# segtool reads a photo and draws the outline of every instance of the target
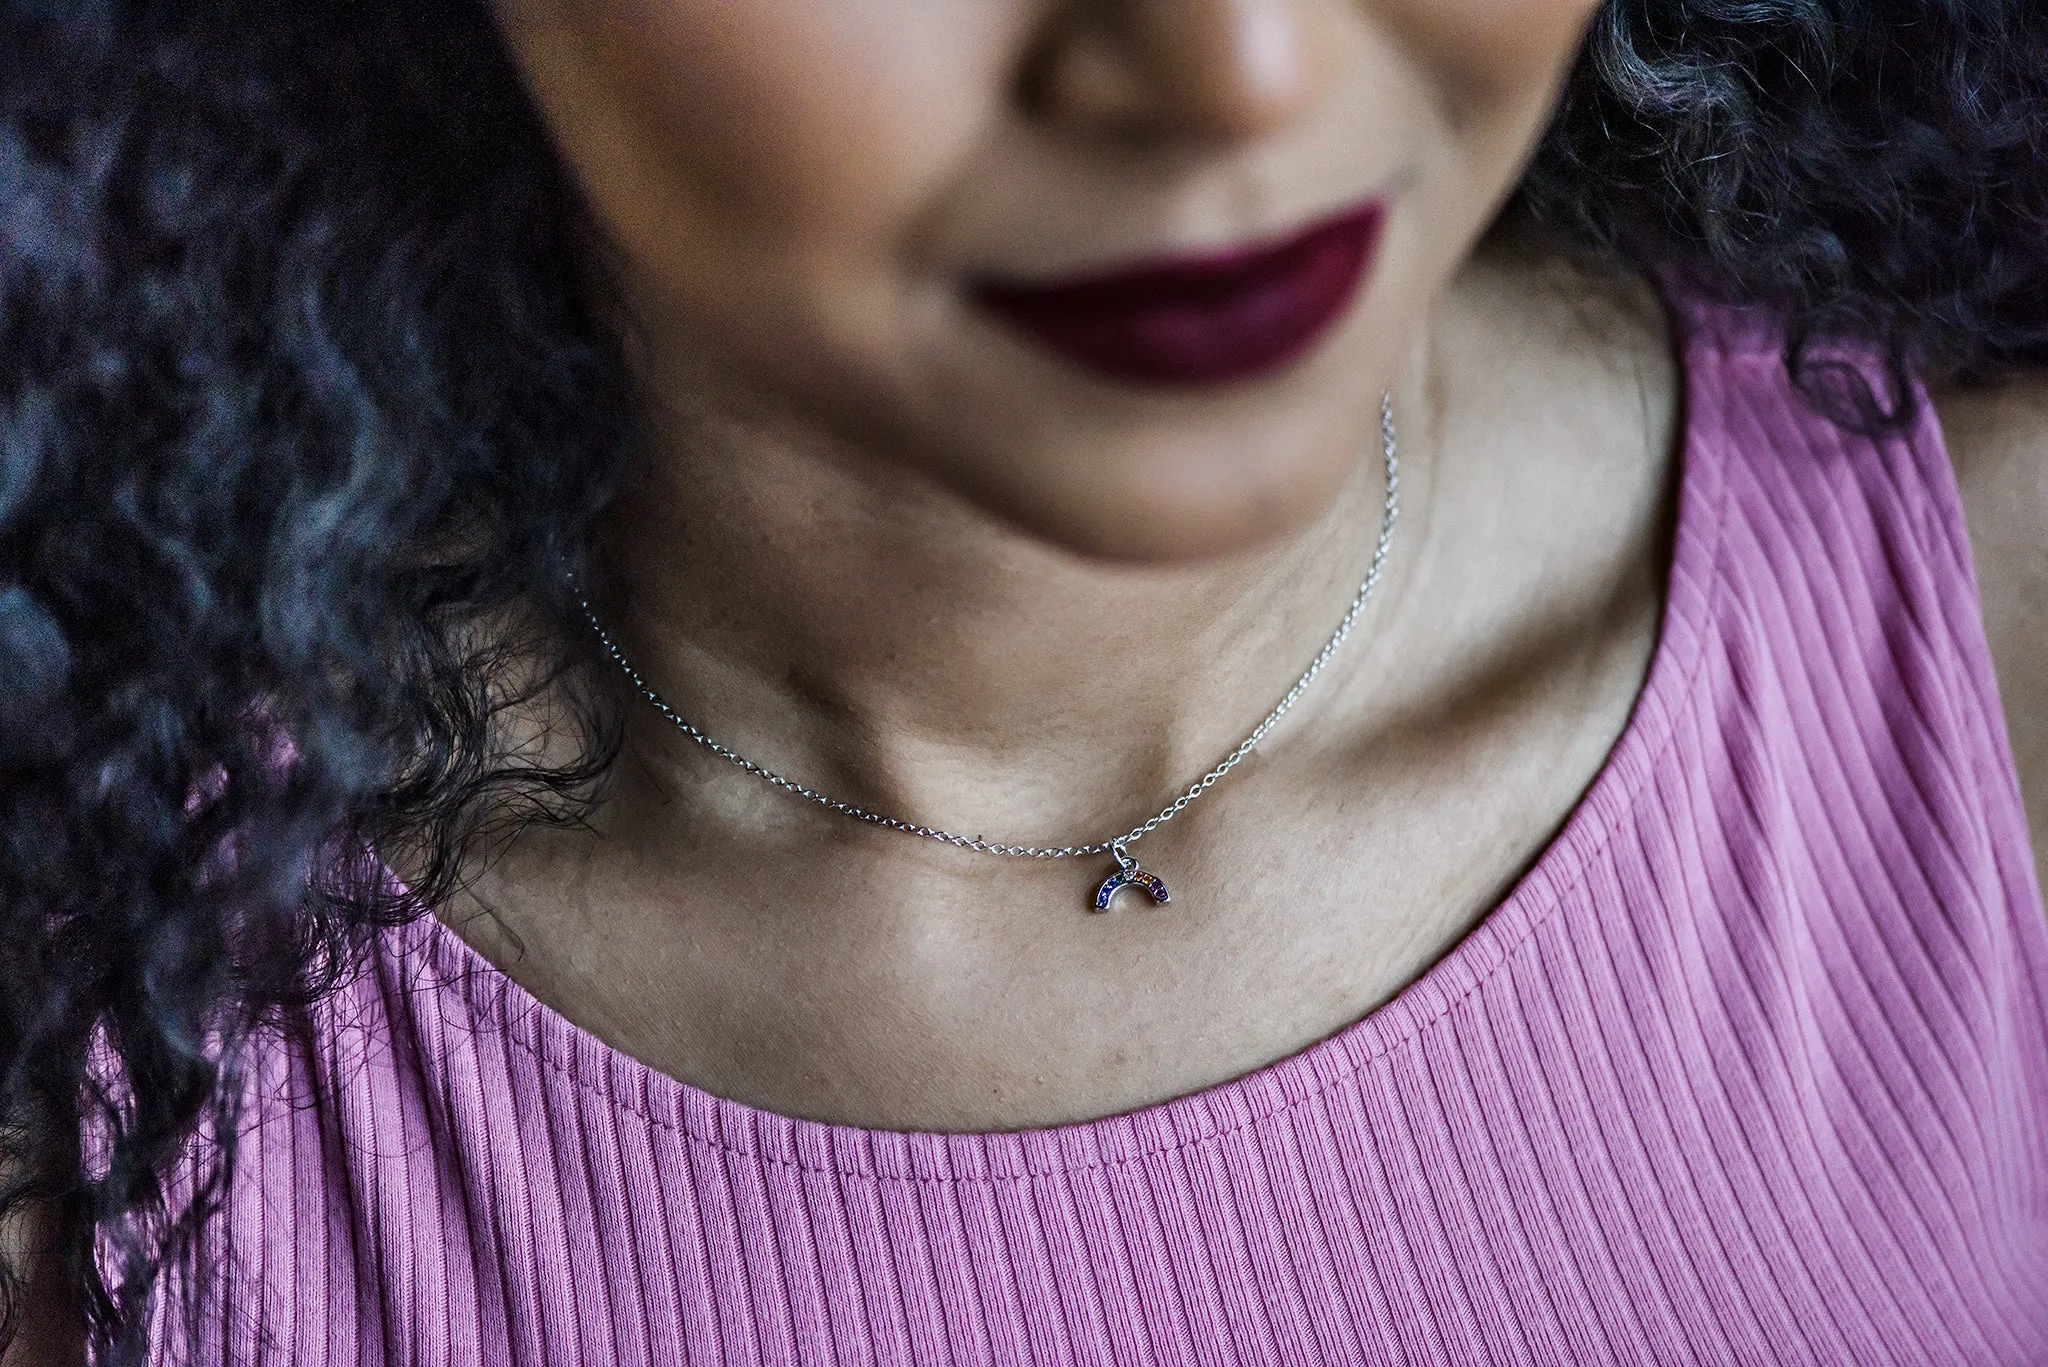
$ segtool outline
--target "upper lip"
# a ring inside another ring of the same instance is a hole
[[[1290,226],[1214,246],[1166,250],[1091,262],[1061,273],[990,271],[975,276],[977,288],[1005,294],[1078,290],[1091,291],[1128,289],[1144,292],[1169,283],[1197,289],[1205,279],[1224,289],[1246,270],[1343,220],[1383,208],[1384,200],[1378,196],[1346,203],[1296,221]]]

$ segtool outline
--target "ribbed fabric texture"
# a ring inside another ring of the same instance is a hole
[[[1618,747],[1561,835],[1510,897],[1426,975],[1373,1015],[1313,1049],[1231,1084],[1122,1117],[1039,1132],[954,1136],[881,1133],[795,1121],[712,1097],[619,1055],[538,1004],[433,922],[390,935],[372,969],[266,1053],[243,1164],[209,1249],[225,1308],[201,1325],[207,1359],[319,1367],[365,1364],[1246,1364],[2048,1364],[2048,935],[1985,643],[1957,495],[1932,415],[1901,439],[1860,440],[1815,415],[1789,387],[1774,338],[1734,316],[1700,315],[1687,342],[1688,429],[1669,607],[1646,690]]]

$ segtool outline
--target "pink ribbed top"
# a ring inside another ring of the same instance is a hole
[[[1680,515],[1662,638],[1633,720],[1565,830],[1511,895],[1435,967],[1374,1014],[1300,1055],[1206,1092],[1116,1118],[1036,1132],[972,1135],[882,1133],[797,1121],[710,1096],[618,1054],[539,1004],[432,921],[390,935],[367,973],[269,1046],[232,1200],[208,1247],[227,1311],[201,1325],[208,1359],[331,1367],[360,1364],[1239,1364],[2048,1363],[2048,936],[1980,619],[1958,498],[1932,415],[1900,439],[1856,439],[1813,414],[1789,387],[1773,336],[1722,314],[1692,324]]]

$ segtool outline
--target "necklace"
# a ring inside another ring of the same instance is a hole
[[[1015,858],[1053,860],[1110,855],[1117,867],[1096,889],[1089,904],[1094,912],[1106,911],[1121,890],[1135,887],[1161,905],[1171,900],[1165,882],[1140,866],[1128,848],[1176,817],[1245,759],[1295,704],[1345,642],[1381,579],[1399,514],[1399,484],[1396,434],[1390,394],[1383,395],[1380,413],[1385,482],[1382,522],[1367,573],[1335,630],[1283,698],[1229,754],[1154,815],[1120,835],[1088,844],[1045,846],[990,841],[880,814],[836,799],[756,763],[721,744],[674,710],[638,673],[584,596],[578,593],[577,605],[607,654],[620,668],[636,692],[700,747],[781,790],[855,820],[973,852]]]

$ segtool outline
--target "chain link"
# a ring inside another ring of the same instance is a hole
[[[1115,853],[1173,820],[1242,762],[1298,701],[1346,641],[1382,577],[1399,514],[1399,468],[1391,394],[1382,397],[1381,429],[1385,474],[1385,494],[1381,526],[1368,571],[1336,629],[1282,699],[1228,755],[1153,816],[1121,835],[1086,845],[1038,846],[989,841],[883,815],[830,797],[748,759],[715,740],[678,713],[642,677],[601,622],[586,597],[578,594],[577,604],[608,655],[618,665],[635,690],[685,735],[709,752],[781,790],[855,820],[970,851],[1014,858],[1062,859]]]

